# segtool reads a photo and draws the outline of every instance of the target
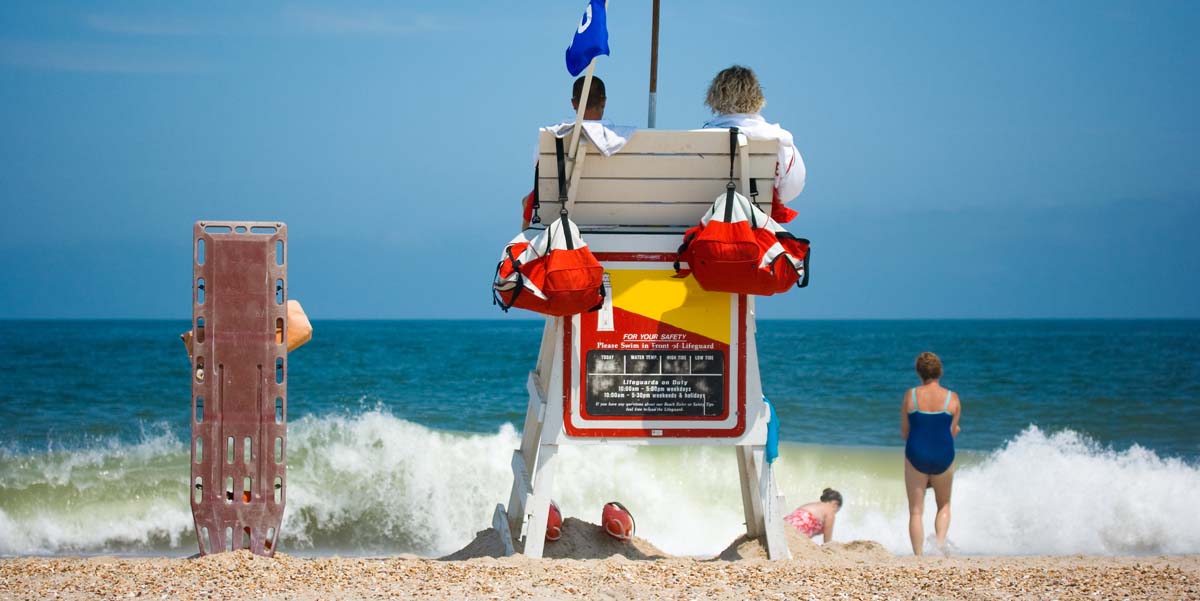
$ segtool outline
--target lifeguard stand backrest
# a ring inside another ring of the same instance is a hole
[[[605,157],[589,145],[585,136],[579,152],[586,152],[577,188],[573,193],[575,204],[570,216],[578,225],[694,226],[725,188],[729,173],[729,130],[678,131],[666,130],[638,130],[618,153]],[[548,222],[557,217],[559,208],[555,145],[553,133],[539,131],[539,177],[538,186],[542,220]],[[749,177],[755,179],[759,196],[754,200],[768,212],[771,201],[779,142],[775,140],[748,140]],[[737,159],[734,173],[739,182],[738,192],[750,196],[741,184],[742,161]]]
[[[273,555],[284,509],[285,493],[287,333],[287,226],[277,222],[201,222],[194,224],[192,415],[191,505],[202,555],[246,548],[259,555]]]

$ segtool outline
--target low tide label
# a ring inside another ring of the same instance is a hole
[[[592,416],[616,417],[704,417],[721,415],[725,409],[724,353],[716,350],[658,352],[639,350],[591,350],[586,353],[585,409]]]

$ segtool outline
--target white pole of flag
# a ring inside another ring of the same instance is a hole
[[[579,148],[583,117],[587,104],[590,91],[590,85],[593,78],[596,60],[594,57],[590,62],[586,72],[579,101],[576,118],[572,132],[572,137],[569,141],[570,147],[569,157],[572,162],[571,169]]]

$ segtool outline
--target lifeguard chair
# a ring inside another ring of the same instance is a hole
[[[555,475],[556,458],[559,445],[631,444],[640,445],[721,445],[735,447],[747,534],[764,538],[770,559],[790,558],[781,521],[783,503],[765,456],[769,411],[762,396],[755,340],[754,297],[704,291],[693,278],[676,278],[673,262],[685,228],[694,226],[729,182],[730,135],[727,130],[682,131],[640,130],[616,153],[605,157],[583,140],[569,168],[567,204],[572,218],[605,270],[606,301],[600,310],[564,318],[546,318],[537,364],[526,380],[529,397],[521,447],[512,453],[513,484],[507,506],[498,503],[492,522],[510,554],[523,541],[524,555],[541,558]],[[761,189],[768,205],[774,181],[778,141],[738,139],[734,173],[741,194]],[[544,129],[539,136],[539,197],[558,199],[555,136]],[[558,215],[559,201],[540,202],[548,221]]]

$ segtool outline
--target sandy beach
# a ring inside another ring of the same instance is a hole
[[[464,549],[442,560],[407,556],[386,558],[300,558],[281,553],[269,559],[241,551],[196,558],[21,558],[0,560],[0,599],[81,599],[104,598],[202,599],[220,598],[313,599],[343,598],[500,599],[1001,599],[1024,598],[1069,599],[1200,599],[1200,555],[1137,557],[1066,556],[994,557],[971,556],[918,558],[893,556],[875,542],[857,541],[819,546],[797,536],[788,538],[795,558],[787,561],[767,561],[758,541],[736,540],[716,559],[669,557],[642,539],[628,544],[617,543],[581,522],[567,525],[575,534],[547,547],[548,558],[537,560],[518,555],[500,558],[483,555],[495,550],[493,533],[484,530]]]

